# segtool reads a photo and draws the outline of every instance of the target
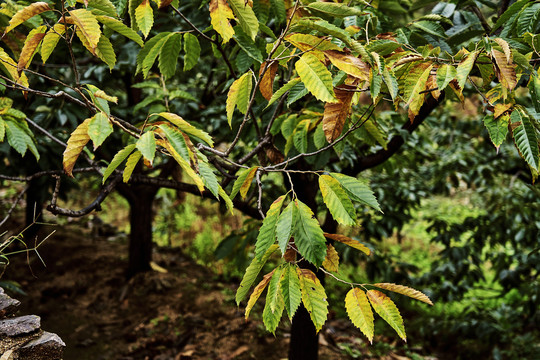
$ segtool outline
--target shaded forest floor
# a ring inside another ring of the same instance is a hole
[[[286,359],[289,339],[289,320],[282,321],[275,337],[265,330],[261,320],[255,316],[247,322],[244,318],[242,309],[234,305],[235,282],[225,282],[211,271],[183,255],[179,249],[157,249],[154,255],[154,261],[168,272],[155,271],[139,275],[127,282],[124,273],[127,263],[127,243],[121,240],[111,241],[104,238],[92,239],[82,224],[73,224],[56,227],[57,232],[39,249],[47,267],[33,254],[27,259],[22,255],[12,257],[12,262],[3,276],[3,280],[16,280],[29,296],[16,295],[22,302],[21,313],[41,315],[43,329],[59,334],[66,343],[65,360],[134,359],[166,360],[171,359]],[[368,352],[368,344],[346,319],[334,319],[329,321],[321,333],[320,359],[351,359],[339,344],[347,344],[359,356]],[[385,359],[407,359],[391,352]],[[42,234],[50,233],[51,229],[43,229]]]

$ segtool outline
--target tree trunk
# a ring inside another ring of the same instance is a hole
[[[301,304],[293,318],[291,329],[291,338],[289,350],[289,360],[318,360],[318,335],[314,325],[310,318],[309,314],[305,307]],[[291,179],[298,199],[306,204],[316,215],[317,211],[317,205],[315,199],[318,189],[318,182],[314,175],[310,174],[295,173],[291,173]],[[302,268],[307,268],[315,272],[314,266],[304,261],[298,264]],[[322,272],[316,272],[319,279],[323,278]]]
[[[130,225],[129,254],[127,274],[128,279],[139,273],[151,270],[150,263],[152,260],[152,247],[153,243],[152,236],[152,224],[153,218],[152,207],[153,201],[157,192],[157,188],[153,187],[128,185],[119,187],[119,191],[128,201],[130,205]]]

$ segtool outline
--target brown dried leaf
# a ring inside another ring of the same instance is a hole
[[[272,164],[276,164],[280,163],[284,161],[284,155],[272,144],[268,146],[267,146],[265,150],[266,155]]]
[[[275,271],[275,269],[269,273],[265,275],[264,276],[260,283],[255,287],[248,301],[245,312],[245,318],[248,319],[251,310],[262,293],[270,281]]]
[[[343,84],[338,88],[334,88],[334,92],[338,101],[339,102],[333,103],[329,102],[325,104],[324,113],[322,124],[326,139],[330,143],[337,139],[341,134],[346,120],[349,115],[351,108],[351,102],[355,92],[356,86],[348,85]]]
[[[511,90],[517,85],[517,81],[515,69],[516,65],[511,62],[507,61],[506,56],[501,52],[497,50],[492,48],[491,53],[492,58],[494,61],[494,66],[496,75],[499,80],[503,86],[510,90]]]
[[[343,243],[347,245],[363,252],[367,255],[371,255],[371,251],[368,247],[361,243],[353,239],[343,235],[338,234],[334,234],[324,233],[324,236],[329,239]]]
[[[265,99],[269,101],[272,97],[273,93],[273,85],[279,64],[276,60],[269,65],[260,82],[259,88],[261,93]],[[260,72],[262,73],[266,63],[261,64]]]
[[[339,256],[337,252],[333,246],[329,244],[327,244],[327,252],[326,257],[322,264],[323,267],[327,270],[331,272],[338,272],[339,266]]]
[[[29,37],[25,43],[18,61],[17,69],[20,73],[24,69],[26,69],[30,63],[30,62],[34,55],[36,50],[45,36],[46,27],[43,25],[43,32],[31,33]]]

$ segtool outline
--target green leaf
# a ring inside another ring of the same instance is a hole
[[[159,43],[160,48],[166,40],[162,40],[172,34],[169,32],[163,32],[158,34],[146,42],[143,48],[139,52],[137,56],[137,61],[136,59],[137,65],[136,74],[142,71],[143,67],[143,63],[146,58],[152,49]],[[159,49],[154,57],[154,61],[159,53]],[[153,61],[152,63],[150,66],[153,66]]]
[[[213,171],[208,164],[204,161],[199,161],[199,173],[203,181],[206,188],[209,189],[212,194],[219,200],[219,184],[216,176]]]
[[[532,102],[537,113],[540,113],[540,79],[537,75],[531,74],[528,86],[530,97],[531,95]],[[540,52],[540,48],[539,46],[539,50]]]
[[[276,235],[279,246],[283,255],[286,250],[290,239],[294,232],[297,216],[297,208],[292,200],[279,216],[276,226]]]
[[[457,77],[457,72],[455,67],[451,65],[443,64],[437,69],[437,76],[436,80],[439,92],[440,91],[442,91],[447,87],[449,83]]]
[[[422,31],[439,38],[446,38],[446,35],[443,27],[439,24],[435,22],[423,20],[415,22],[414,21],[411,25],[415,28]]]
[[[245,197],[258,168],[258,166],[255,166],[248,169],[240,169],[237,173],[237,178],[234,184],[233,183],[233,188],[230,196],[233,200],[239,191],[244,199]]]
[[[403,320],[398,309],[392,300],[382,292],[375,290],[367,290],[367,296],[373,308],[398,334],[405,342],[406,340],[405,328],[403,324]]]
[[[508,132],[509,119],[509,115],[503,115],[496,119],[495,119],[493,115],[487,115],[483,120],[483,122],[488,131],[491,140],[494,146],[498,149],[505,140]]]
[[[239,78],[234,81],[230,88],[227,96],[226,105],[226,109],[228,122],[230,127],[232,127],[232,118],[235,107],[238,107],[238,109],[242,114],[246,114],[252,87],[252,81],[250,72],[248,71]]]
[[[162,112],[163,113],[154,114],[164,118],[168,120],[182,131],[187,134],[192,135],[208,144],[209,146],[213,147],[214,143],[210,135],[206,132],[197,128],[190,124],[182,118],[174,113]]]
[[[274,334],[281,319],[285,304],[281,293],[278,288],[276,295],[275,301],[270,297],[275,294],[270,292],[270,285],[269,290],[267,294],[266,304],[263,313],[263,321],[265,325],[266,329]],[[271,286],[277,272],[273,276],[270,284]],[[274,309],[272,309],[272,304],[274,304]]]
[[[365,14],[364,12],[358,9],[351,7],[346,4],[342,4],[327,2],[314,2],[307,5],[307,8],[321,12],[325,14],[333,17],[337,17],[341,18],[349,16],[360,16]]]
[[[15,121],[5,120],[5,131],[8,142],[11,147],[15,150],[22,156],[24,156],[28,147],[28,142],[32,140],[28,136],[24,131],[24,130],[19,127]]]
[[[353,177],[337,173],[330,173],[331,176],[336,179],[347,192],[351,199],[359,202],[365,205],[369,206],[378,211],[382,212],[378,203],[372,191],[367,183],[359,180]]]
[[[286,10],[286,8],[284,0],[270,0],[271,5],[271,9],[272,11],[275,15],[278,23],[280,24],[284,23],[287,19]]]
[[[386,67],[384,67],[382,76],[383,80],[384,81],[393,100],[395,101],[398,96],[399,89],[397,80],[393,72]]]
[[[136,143],[137,148],[141,153],[144,157],[146,159],[152,164],[155,156],[156,147],[156,143],[153,131],[147,131],[140,137]]]
[[[318,222],[310,208],[299,200],[295,200],[295,205],[298,211],[298,216],[296,225],[294,231],[294,235],[295,243],[301,255],[305,257],[306,260],[312,263],[316,266],[320,266],[324,260],[326,253],[326,241],[322,231]]]
[[[283,272],[283,268],[279,267],[274,270],[271,281],[269,283],[266,302],[266,306],[269,306],[272,313],[275,313],[278,308],[280,307],[279,303],[284,301],[280,289],[280,285]],[[280,310],[283,311],[283,309]]]
[[[3,142],[5,137],[5,131],[6,127],[5,122],[2,118],[1,116],[0,119],[0,142]]]
[[[245,298],[257,276],[270,256],[279,248],[276,243],[269,248],[263,256],[259,259],[255,257],[250,264],[247,269],[237,290],[236,297],[236,303],[239,305],[241,301]]]
[[[190,33],[184,33],[184,50],[185,54],[184,61],[184,66],[183,70],[186,71],[190,70],[196,65],[198,61],[200,56],[201,48],[198,40],[196,36]]]
[[[298,60],[295,65],[295,69],[308,90],[318,99],[325,102],[337,102],[333,89],[331,73],[328,70],[319,60],[316,56],[311,53],[304,53]]]
[[[116,9],[114,5],[111,1],[107,0],[87,0],[88,6],[95,9],[99,10],[102,12],[107,14],[107,15],[115,17],[118,16]]]
[[[116,55],[114,51],[113,47],[109,39],[102,34],[97,46],[96,51],[96,55],[104,62],[109,66],[110,70],[112,70],[116,63]]]
[[[242,30],[242,28],[238,26],[234,28],[235,32],[234,38],[237,43],[241,49],[245,51],[248,56],[260,64],[263,62],[263,57],[261,51],[257,47],[253,40]]]
[[[347,294],[345,300],[345,307],[352,323],[361,330],[361,331],[368,339],[373,344],[374,328],[374,318],[369,301],[364,291],[358,288],[352,288]]]
[[[170,33],[166,35],[168,36],[161,37],[152,47],[148,52],[142,63],[141,70],[142,68],[143,77],[146,78],[155,61],[160,53],[163,47],[167,41],[174,33]],[[139,54],[144,51],[146,47],[150,45],[150,41],[145,44],[145,46]],[[152,39],[153,41],[157,36]]]
[[[517,21],[517,34],[522,37],[524,33],[529,32],[534,32],[538,23],[538,19],[540,15],[540,3],[534,3],[528,7],[521,12]]]
[[[308,146],[308,135],[307,137],[309,127],[311,122],[308,118],[299,122],[294,131],[293,136],[293,141],[296,149],[301,153],[307,152]]]
[[[93,142],[94,150],[101,145],[104,141],[113,131],[113,127],[106,114],[99,112],[90,120],[88,127],[88,134],[90,138]]]
[[[145,38],[147,38],[152,27],[153,27],[154,17],[152,8],[149,0],[143,0],[135,10],[135,17],[138,27],[142,32]]]
[[[258,32],[259,23],[252,9],[246,1],[242,0],[228,0],[229,3],[234,13],[238,19],[239,24],[246,34],[254,41]]]
[[[100,15],[101,16],[96,16],[97,20],[108,28],[129,39],[137,43],[140,47],[144,47],[144,43],[141,37],[133,30],[124,24],[120,21],[114,18],[108,16]]]
[[[536,136],[536,131],[529,117],[524,114],[520,108],[516,108],[511,114],[510,119],[513,128],[512,133],[514,138],[514,142],[521,155],[531,168],[537,171],[539,170],[539,147],[538,140]]]
[[[327,297],[324,288],[314,273],[310,270],[297,268],[297,269],[302,297],[302,301],[306,309],[310,315],[310,317],[314,324],[317,332],[320,331],[326,321],[328,313],[328,306]]]
[[[255,246],[256,246],[255,253],[256,258],[261,258],[266,252],[268,248],[275,243],[276,239],[276,227],[279,216],[285,197],[286,196],[279,196],[272,204],[266,214],[266,216],[260,229]]]
[[[528,6],[530,2],[529,0],[519,0],[514,3],[510,6],[508,8],[499,18],[492,28],[492,32],[496,30],[503,25],[508,26],[512,25],[511,24],[507,22],[515,15],[521,11],[523,7]]]
[[[279,99],[284,95],[302,80],[298,77],[292,79],[274,93],[268,103],[267,107],[274,103],[275,101]]]
[[[323,200],[335,220],[344,225],[356,225],[356,213],[353,205],[347,194],[336,179],[328,175],[323,175],[319,177],[319,186],[322,194]]]
[[[164,77],[165,80],[171,77],[175,74],[178,59],[181,48],[181,43],[182,35],[178,33],[175,33],[168,37],[166,41],[163,45],[160,52],[159,57],[158,65],[161,73]]]
[[[104,184],[105,183],[107,179],[122,162],[132,153],[136,146],[136,144],[130,144],[121,150],[115,155],[110,163],[104,172],[103,177],[102,183]]]
[[[179,130],[167,124],[163,124],[158,126],[164,133],[167,138],[169,143],[172,147],[180,156],[185,162],[189,163],[191,158],[190,151],[182,132]]]
[[[123,174],[123,182],[126,183],[128,182],[137,164],[141,158],[142,156],[141,152],[137,150],[129,156],[126,162],[126,165]]]
[[[301,295],[300,284],[297,271],[297,266],[295,265],[289,264],[284,268],[280,285],[280,289],[283,296],[284,303],[288,316],[291,321],[298,308],[301,302]]]
[[[42,42],[40,52],[43,63],[45,63],[48,59],[52,53],[61,37],[65,32],[65,24],[55,24],[52,29],[49,29],[44,38]]]
[[[478,56],[479,51],[474,51],[468,55],[466,59],[462,60],[457,67],[457,75],[456,77],[460,88],[463,89],[467,79],[471,71]]]

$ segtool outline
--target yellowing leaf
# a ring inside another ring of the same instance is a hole
[[[393,328],[404,341],[406,341],[405,329],[403,324],[403,320],[398,309],[392,300],[382,292],[375,290],[367,290],[367,296],[374,310]]]
[[[103,24],[108,28],[127,38],[136,42],[139,46],[143,47],[144,43],[142,39],[139,34],[124,24],[120,21],[114,18],[108,16],[100,15],[101,16],[96,16],[97,20]]]
[[[91,12],[84,9],[77,9],[69,11],[72,20],[77,27],[77,32],[81,34],[84,39],[86,40],[88,49],[92,54],[96,55],[96,50],[101,36],[101,32],[99,24],[95,16]],[[84,40],[83,43],[84,46]]]
[[[332,78],[331,74],[325,66],[318,60],[316,56],[310,53],[305,53],[299,58],[295,64],[295,69],[308,90],[319,100],[327,102],[338,102],[333,91]]]
[[[275,270],[271,280],[269,284],[267,294],[265,307],[263,313],[263,321],[267,330],[270,332],[274,333],[281,319],[285,304],[279,285],[283,272],[281,267]]]
[[[264,98],[269,101],[272,97],[273,93],[273,85],[279,64],[278,62],[272,62],[268,67],[261,79],[259,85],[259,89]],[[261,73],[266,65],[266,63],[263,63],[261,66]]]
[[[491,53],[492,57],[494,61],[496,75],[502,85],[506,88],[510,90],[514,89],[517,84],[517,81],[515,69],[516,65],[511,62],[512,61],[508,62],[507,59],[503,53],[497,50],[492,48]]]
[[[36,15],[38,15],[44,12],[51,10],[50,6],[45,2],[35,2],[20,10],[10,19],[9,24],[5,29],[4,34],[6,34],[19,25],[23,23],[31,18]]]
[[[437,78],[436,80],[439,91],[443,90],[447,87],[450,82],[456,78],[457,74],[456,68],[452,65],[442,64],[437,70]]]
[[[364,62],[355,56],[346,54],[342,52],[333,50],[324,51],[324,53],[334,66],[348,74],[359,79],[366,81],[369,79],[369,66]]]
[[[129,156],[126,162],[126,165],[123,174],[123,182],[126,183],[128,182],[137,164],[141,158],[142,156],[141,152],[137,150]]]
[[[19,59],[17,68],[19,72],[28,67],[38,47],[45,36],[46,26],[41,26],[29,32],[26,39],[22,50]]]
[[[227,96],[226,105],[227,118],[230,126],[232,127],[232,115],[236,106],[240,112],[244,114],[246,113],[252,88],[251,74],[247,72],[239,78],[234,81],[230,88]]]
[[[322,264],[323,267],[327,270],[333,272],[338,272],[339,266],[339,256],[337,252],[333,246],[329,244],[327,244],[327,252],[326,257]]]
[[[404,99],[409,107],[409,118],[412,120],[418,113],[424,102],[425,97],[425,93],[421,93],[426,89],[426,84],[433,65],[424,63],[421,63],[410,72],[405,79],[404,95]]]
[[[337,102],[329,102],[325,104],[324,110],[324,114],[322,122],[322,126],[327,142],[331,143],[341,135],[345,122],[349,115],[351,108],[351,102],[355,92],[356,86],[343,84],[338,88],[334,88],[334,92],[337,100]]]
[[[265,275],[261,281],[254,289],[248,301],[245,311],[245,317],[247,321],[249,314],[258,299],[272,278],[272,277],[274,273],[275,269],[269,273]]]
[[[233,183],[233,188],[231,193],[231,197],[233,200],[237,193],[240,192],[244,199],[246,196],[252,181],[257,171],[258,165],[248,169],[243,169],[239,170],[237,174],[237,178],[234,184]]]
[[[313,272],[307,269],[296,268],[297,271],[302,295],[302,301],[306,309],[310,315],[310,317],[314,324],[317,332],[320,331],[326,321],[328,313],[328,306],[327,297],[324,289],[319,280]]]
[[[212,147],[214,143],[212,139],[208,133],[204,131],[197,128],[190,124],[181,117],[173,113],[162,112],[154,115],[161,116],[169,121],[185,133],[192,135],[202,140]]]
[[[107,94],[102,90],[96,90],[98,91],[94,92],[94,96],[97,98],[100,98],[108,101],[117,104],[118,100],[119,99],[115,96],[111,96]]]
[[[262,268],[269,258],[279,247],[275,244],[269,248],[261,259],[255,257],[250,264],[247,269],[237,290],[236,297],[236,303],[239,304],[245,297],[249,291],[251,286],[254,282]],[[220,186],[220,196],[222,192],[222,188]]]
[[[463,60],[460,63],[457,67],[457,76],[456,78],[459,86],[462,90],[470,73],[479,54],[479,51],[475,51],[471,53]]]
[[[104,172],[103,177],[102,183],[104,184],[107,179],[114,171],[132,152],[135,148],[137,144],[130,144],[116,154],[115,155],[108,166]]]
[[[4,67],[14,82],[28,88],[28,80],[24,72],[19,74],[17,69],[17,65],[13,59],[0,47],[0,67]]]
[[[91,118],[89,118],[79,125],[72,133],[69,138],[67,142],[67,146],[63,154],[63,167],[64,171],[68,176],[73,177],[72,172],[76,161],[83,149],[90,139],[90,137],[88,134],[88,128]]]
[[[55,24],[53,28],[48,30],[43,40],[40,51],[43,63],[45,63],[52,53],[62,35],[65,33],[65,24]]]
[[[432,301],[426,295],[419,291],[408,287],[407,286],[399,285],[391,283],[377,283],[372,285],[382,289],[388,290],[397,293],[407,296],[412,298],[426,303],[430,305],[433,305]]]
[[[226,43],[232,38],[234,34],[234,30],[231,24],[230,25],[230,20],[234,18],[233,12],[225,0],[211,0],[209,6],[211,21],[212,26],[217,33],[223,38],[223,42]]]
[[[511,50],[509,45],[504,39],[500,38],[494,38],[493,41],[500,45],[506,57],[506,61],[507,63],[511,63],[512,61],[512,55]]]
[[[365,292],[358,288],[352,288],[347,294],[345,300],[345,307],[352,323],[361,330],[371,343],[373,342],[374,330],[374,318],[372,310]]]
[[[320,51],[332,50],[337,51],[343,50],[337,45],[328,40],[309,34],[304,34],[296,33],[286,36],[285,39],[302,51],[313,51],[314,49]]]
[[[336,179],[328,175],[323,175],[319,177],[319,185],[324,202],[335,220],[340,223],[346,225],[356,225],[356,213],[353,205],[347,194]]]
[[[358,241],[343,235],[338,234],[334,234],[324,233],[324,236],[329,239],[337,241],[343,243],[347,245],[363,252],[367,255],[369,256],[371,254],[371,250],[366,246]]]
[[[244,0],[228,0],[229,3],[236,16],[241,27],[244,32],[254,41],[257,34],[259,26],[259,22],[253,10],[248,2]]]
[[[140,4],[135,10],[135,17],[139,28],[142,32],[145,38],[147,37],[153,25],[154,19],[153,11],[149,0],[143,0]]]

